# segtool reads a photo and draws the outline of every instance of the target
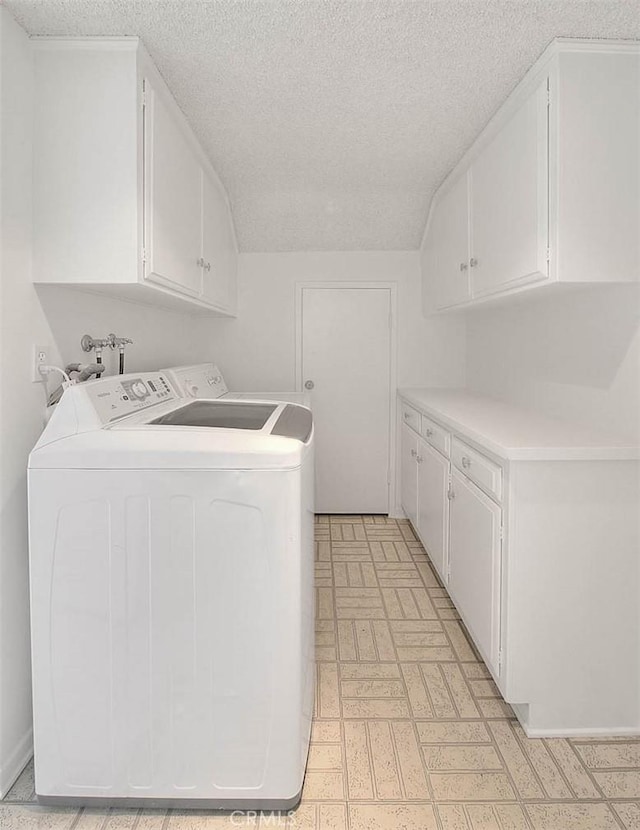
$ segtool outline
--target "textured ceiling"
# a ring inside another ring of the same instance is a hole
[[[640,4],[635,0],[372,0],[271,0],[267,2],[220,0],[3,0],[18,20],[32,34],[69,35],[140,35],[203,144],[230,194],[241,247],[243,251],[374,249],[417,249],[433,192],[505,97],[554,36],[640,38]]]

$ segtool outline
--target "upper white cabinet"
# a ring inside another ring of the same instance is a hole
[[[232,304],[235,291],[237,269],[237,253],[232,224],[228,220],[228,210],[226,199],[219,183],[203,169],[202,176],[202,255],[203,277],[203,296],[216,306],[228,307]]]
[[[563,284],[634,281],[640,279],[640,247],[637,240],[640,223],[640,118],[640,49],[638,45],[559,40],[553,43],[510,96],[440,188],[433,201],[422,250],[423,306],[426,314],[455,307],[463,308],[523,291]],[[467,237],[461,238],[466,223]]]
[[[508,119],[502,128],[472,163],[470,170],[470,258],[469,263],[472,297],[481,297],[512,285],[547,278],[548,214],[547,140],[548,122],[548,79],[544,78]]]
[[[449,189],[443,194],[438,212],[434,215],[433,233],[431,233],[429,254],[434,281],[433,288],[436,309],[445,309],[466,301],[470,298],[469,263],[469,213],[468,174],[465,173],[452,183]]]
[[[34,282],[67,284],[158,305],[229,316],[235,314],[237,249],[232,217],[225,191],[173,97],[137,38],[103,38],[73,39],[35,38],[34,226]]]
[[[145,221],[145,277],[196,296],[201,295],[203,287],[202,248],[202,175],[200,163],[183,128],[170,112],[168,100],[145,77],[144,86]]]

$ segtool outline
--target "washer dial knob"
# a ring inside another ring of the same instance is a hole
[[[149,396],[149,392],[144,382],[140,380],[135,380],[131,385],[130,392],[136,399],[141,400]]]

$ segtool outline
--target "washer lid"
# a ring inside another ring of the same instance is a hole
[[[298,405],[262,402],[258,403],[245,403],[209,400],[197,400],[177,409],[172,410],[148,422],[150,426],[162,426],[212,428],[240,430],[262,430],[277,409],[279,413],[277,419],[266,432],[272,435],[287,437],[306,443],[311,433],[313,424],[311,412],[307,409]]]
[[[164,414],[148,423],[152,425],[222,428],[227,429],[259,430],[263,428],[270,417],[279,406],[275,403],[253,403],[219,402],[215,400],[197,400]]]

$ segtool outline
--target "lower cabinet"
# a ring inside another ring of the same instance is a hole
[[[461,395],[454,393],[443,406],[441,421],[433,406],[422,412],[418,401],[401,399],[401,471],[401,504],[506,703],[511,704],[528,737],[640,734],[640,658],[638,627],[628,622],[637,619],[639,464],[635,452],[621,460],[618,446],[610,447],[611,457],[589,454],[565,459],[553,444],[548,458],[540,457],[539,432],[530,457],[511,459],[498,455],[478,431],[463,433],[448,425],[450,412],[459,412]],[[528,432],[535,420],[526,414],[522,423]],[[478,406],[476,395],[469,397],[470,413]],[[495,407],[496,419],[504,417],[501,403]],[[489,401],[480,422],[488,423]],[[510,421],[506,437],[513,436],[514,421]],[[432,398],[442,401],[439,391]]]
[[[502,509],[454,467],[451,476],[451,490],[449,534],[449,563],[450,573],[448,589],[470,633],[495,676],[500,674],[501,559],[501,533]]]
[[[416,527],[417,513],[417,486],[417,466],[416,462],[418,437],[409,426],[403,424],[401,435],[401,505],[408,519]]]
[[[446,584],[448,576],[447,565],[449,510],[449,502],[447,494],[449,479],[449,460],[418,437],[417,442],[417,512],[416,529],[442,581]]]
[[[474,482],[500,497],[503,470],[493,462],[454,436],[452,440],[451,459],[430,444],[436,429],[445,430],[420,415],[420,419],[410,426],[405,419],[401,433],[401,505],[423,544],[435,569],[448,591],[471,635],[496,679],[500,676],[501,623],[502,507]],[[429,429],[424,431],[423,417]]]

